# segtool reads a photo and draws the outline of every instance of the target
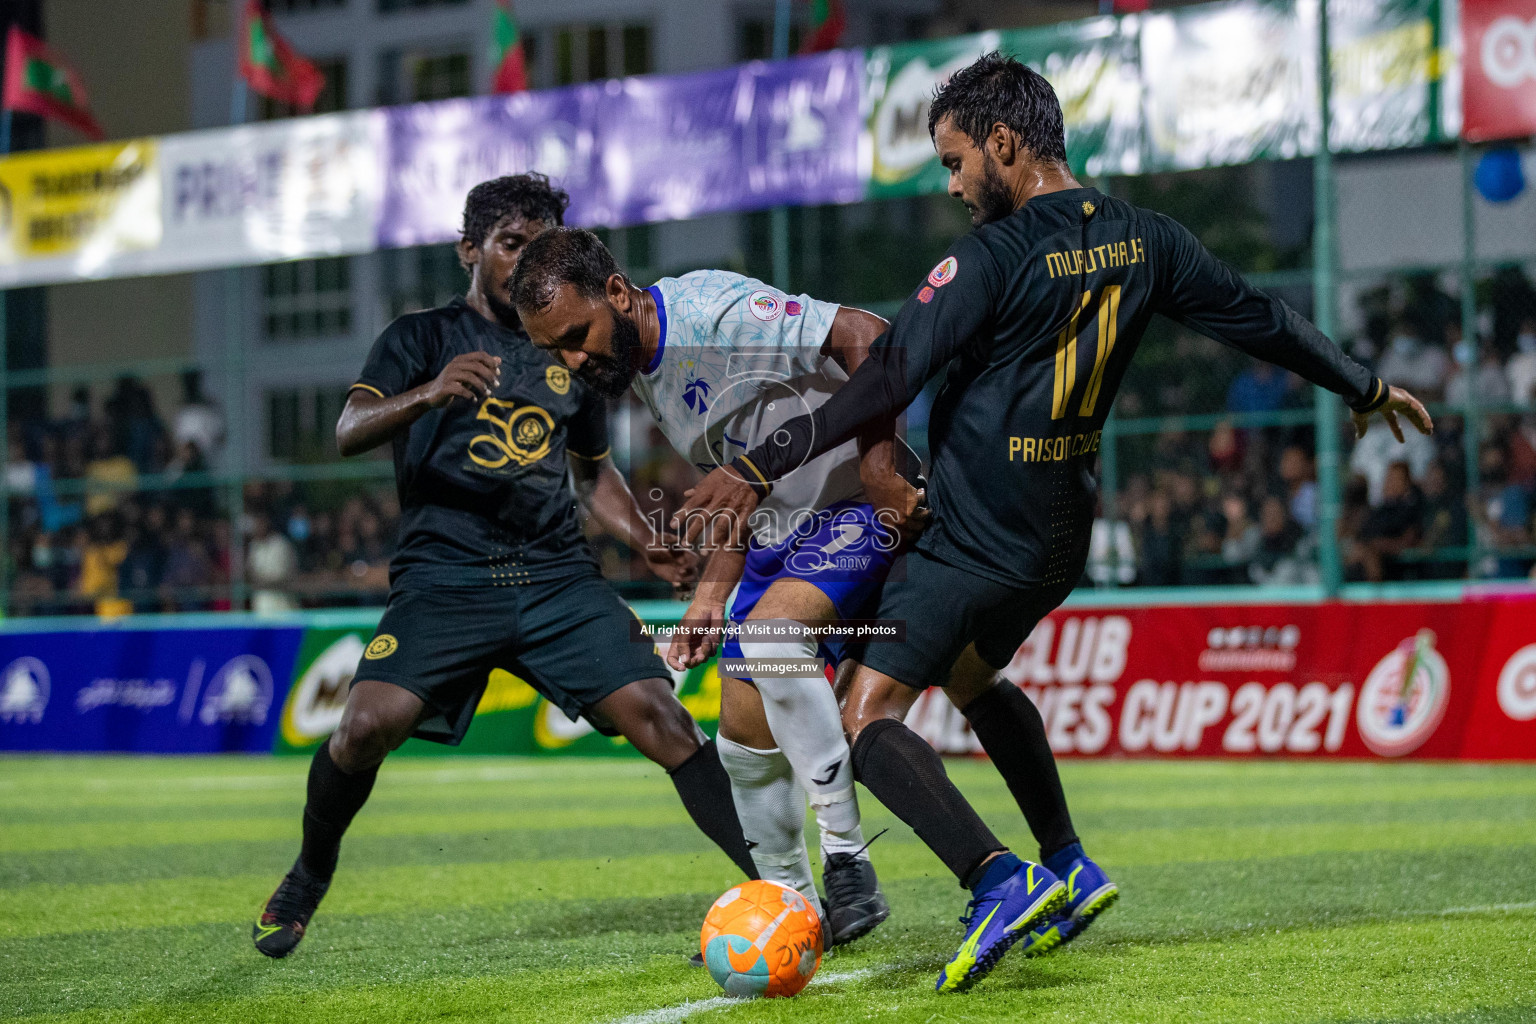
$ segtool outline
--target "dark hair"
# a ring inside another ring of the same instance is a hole
[[[564,190],[552,186],[547,176],[536,172],[527,173],[501,177],[483,182],[471,189],[466,198],[463,216],[462,238],[476,246],[482,245],[488,234],[507,216],[519,216],[527,220],[538,220],[550,225],[560,225],[571,199]]]
[[[1059,101],[1050,83],[1042,76],[1014,58],[992,51],[955,73],[949,81],[937,89],[929,109],[928,128],[932,138],[938,123],[946,117],[952,117],[956,128],[968,136],[977,146],[981,146],[995,124],[1000,122],[1019,136],[1020,143],[1038,159],[1065,162],[1064,121]]]
[[[603,297],[607,281],[612,275],[620,272],[617,262],[601,240],[592,232],[584,229],[557,227],[544,232],[528,242],[521,254],[509,288],[515,307],[541,310],[549,305],[562,284],[572,284],[579,294],[591,298]]]

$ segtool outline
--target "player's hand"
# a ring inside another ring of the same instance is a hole
[[[915,487],[899,474],[892,472],[875,474],[861,482],[879,523],[897,533],[903,545],[911,544],[928,524],[932,515],[927,503],[925,490]]]
[[[713,653],[724,625],[725,612],[724,605],[712,602],[705,604],[695,601],[689,608],[673,634],[665,660],[673,669],[684,670],[700,665]]]
[[[426,385],[425,400],[430,407],[439,408],[447,405],[457,397],[478,405],[500,382],[500,358],[484,352],[469,352],[455,357],[432,382]]]
[[[686,491],[684,504],[671,519],[672,528],[679,531],[685,544],[692,545],[708,525],[712,531],[712,544],[737,547],[745,533],[743,528],[758,505],[758,495],[743,479],[725,467],[719,467],[712,471],[695,487]],[[725,526],[727,536],[720,536],[717,526]]]
[[[669,534],[658,537],[656,543],[643,550],[643,556],[648,567],[657,577],[673,585],[675,595],[682,599],[690,596],[700,577],[702,562],[701,556],[694,550],[680,545],[675,536]]]
[[[1396,415],[1401,412],[1424,436],[1433,434],[1433,421],[1422,404],[1406,390],[1398,387],[1390,387],[1388,401],[1371,413],[1351,413],[1357,439],[1365,437],[1372,416],[1379,414],[1383,417],[1398,442],[1403,444],[1405,437]]]

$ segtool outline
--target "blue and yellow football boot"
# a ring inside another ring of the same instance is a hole
[[[941,993],[966,991],[990,972],[1013,945],[1066,903],[1066,888],[1056,876],[1041,865],[1012,858],[1019,866],[999,883],[978,893],[970,902],[961,923],[967,926],[966,937],[955,957],[945,966],[936,983],[936,990]]]
[[[1119,896],[1118,888],[1097,864],[1083,854],[1080,846],[1075,844],[1065,852],[1071,858],[1063,865],[1055,856],[1051,859],[1061,868],[1066,888],[1066,905],[1046,921],[1034,927],[1022,941],[1020,953],[1031,957],[1044,955],[1075,938],[1088,928],[1097,916],[1114,904]]]

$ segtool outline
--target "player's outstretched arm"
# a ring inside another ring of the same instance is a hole
[[[1399,443],[1404,443],[1405,437],[1397,417],[1401,412],[1421,434],[1430,435],[1434,432],[1432,419],[1420,401],[1406,390],[1398,387],[1389,387],[1388,399],[1375,409],[1365,412],[1351,412],[1357,439],[1364,437],[1373,416],[1380,414]]]
[[[898,464],[898,456],[909,457],[905,447],[898,453],[895,436],[897,415],[877,422],[859,435],[861,485],[881,522],[908,541],[914,539],[927,524],[929,516],[924,492],[910,483]],[[854,374],[867,358],[872,345],[889,327],[889,323],[875,313],[844,306],[838,312],[822,350],[837,360],[849,374]]]
[[[443,407],[456,399],[478,404],[499,382],[500,359],[483,352],[464,353],[452,360],[435,379],[397,395],[380,395],[366,385],[353,386],[336,428],[337,448],[344,457],[360,454],[388,441],[431,409]]]

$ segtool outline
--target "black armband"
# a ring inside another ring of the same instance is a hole
[[[772,485],[770,481],[748,457],[743,455],[731,461],[728,466],[750,486],[758,496],[759,500],[767,498],[772,493]]]
[[[1379,377],[1373,377],[1371,387],[1366,393],[1368,397],[1360,403],[1350,403],[1350,407],[1356,414],[1368,414],[1375,411],[1385,405],[1390,396],[1390,387],[1383,382]]]

